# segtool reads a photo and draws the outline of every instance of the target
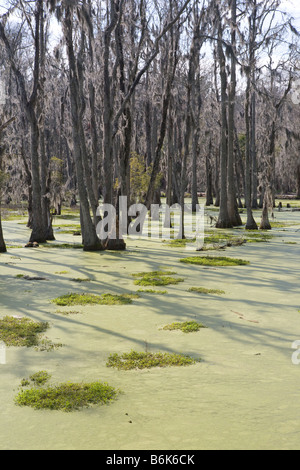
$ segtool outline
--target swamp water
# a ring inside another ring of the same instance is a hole
[[[0,317],[15,315],[48,322],[50,326],[46,333],[48,340],[64,345],[52,351],[37,351],[32,348],[6,347],[4,364],[0,364],[0,449],[21,449],[185,450],[210,449],[300,449],[300,366],[292,363],[292,343],[300,338],[299,254],[300,228],[299,213],[279,213],[276,221],[288,221],[298,225],[274,230],[275,237],[267,243],[249,243],[210,254],[244,259],[250,262],[249,266],[226,267],[206,267],[181,264],[179,259],[192,255],[183,248],[172,248],[158,241],[128,241],[128,251],[121,253],[85,253],[81,250],[42,247],[38,249],[9,248],[8,253],[0,255]],[[110,404],[68,413],[55,411],[40,411],[17,406],[14,402],[21,380],[41,370],[47,370],[54,383],[103,381],[123,392]],[[59,307],[50,302],[53,298],[73,292],[97,294],[110,293],[134,293],[140,288],[134,284],[133,273],[162,269],[174,270],[185,282],[165,287],[167,295],[143,294],[130,305]],[[105,367],[109,354],[128,352],[132,350],[184,353],[202,361],[190,366],[121,371]],[[28,239],[28,230],[15,221],[3,223],[5,237],[9,244],[24,245]],[[195,333],[162,330],[165,325],[180,321],[198,321],[207,327]],[[226,291],[224,295],[201,295],[187,290],[193,286]],[[74,243],[74,236],[56,233],[57,242]],[[29,281],[17,275],[44,277],[46,281]],[[90,282],[74,282],[78,279],[90,278]],[[61,312],[71,310],[73,314],[65,315]]]

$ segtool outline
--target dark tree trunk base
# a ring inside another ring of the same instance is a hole
[[[126,244],[123,239],[108,239],[104,242],[103,246],[105,250],[110,251],[125,251],[126,249]]]
[[[251,216],[252,217],[248,218],[245,228],[247,230],[258,230],[258,226],[253,217]]]
[[[83,247],[83,251],[88,252],[97,252],[104,251],[104,248],[101,242],[100,242],[95,245],[89,246],[85,246]]]
[[[216,228],[221,229],[229,229],[233,228],[233,225],[228,221],[218,221],[216,225]]]
[[[46,236],[40,236],[36,234],[32,233],[32,234],[29,240],[30,243],[35,243],[42,244],[47,242]]]
[[[260,227],[260,230],[272,230],[272,229],[271,225],[269,221],[268,210],[267,205],[264,205]]]

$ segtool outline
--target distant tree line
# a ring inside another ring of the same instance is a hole
[[[300,199],[300,112],[298,95],[300,86],[299,34],[291,17],[281,12],[281,0],[48,0],[25,1],[9,0],[0,12],[0,82],[5,85],[6,101],[0,105],[1,171],[0,185],[2,203],[27,201],[31,241],[42,242],[54,239],[52,224],[53,214],[59,214],[63,204],[73,205],[80,203],[81,228],[84,250],[89,251],[126,248],[123,239],[99,239],[96,232],[99,200],[117,206],[119,196],[128,196],[128,204],[139,201],[149,207],[165,195],[168,204],[184,203],[186,194],[190,195],[194,211],[200,194],[205,193],[207,206],[219,206],[218,229],[242,225],[239,208],[247,208],[247,229],[258,229],[252,209],[262,208],[262,228],[269,228],[268,213],[278,193],[295,193]],[[2,234],[0,229],[0,245],[5,246]]]

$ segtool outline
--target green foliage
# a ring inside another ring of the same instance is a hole
[[[147,169],[145,162],[145,158],[142,156],[134,152],[131,157],[130,162],[131,178],[130,182],[131,192],[131,197],[133,201],[140,202],[142,201],[144,195],[147,191],[150,181],[152,170],[152,164]],[[161,181],[162,175],[160,174],[157,178],[155,188],[159,188]]]
[[[83,245],[79,243],[46,243],[41,245],[39,245],[45,248],[51,248],[68,249],[83,249]]]
[[[54,343],[50,340],[48,338],[44,338],[40,340],[38,345],[35,348],[36,351],[45,351],[49,352],[54,350],[63,346],[62,343]]]
[[[188,243],[194,243],[196,242],[196,238],[192,239],[178,239],[168,240],[167,245],[174,248],[185,248]]]
[[[52,157],[50,160],[51,181],[55,189],[60,189],[61,185],[63,182],[63,160],[60,159],[56,157]]]
[[[0,322],[0,340],[4,342],[7,346],[30,347],[34,346],[38,346],[40,339],[40,335],[46,331],[49,327],[49,324],[46,322],[35,322],[30,319],[25,317],[21,318],[6,316]]]
[[[190,292],[193,292],[201,294],[214,294],[219,295],[224,294],[226,293],[222,290],[213,289],[209,289],[201,287],[193,287],[187,290]]]
[[[197,256],[195,257],[191,257],[185,258],[180,260],[180,262],[187,264],[197,265],[208,266],[243,266],[251,264],[247,261],[241,259],[237,259],[224,257],[205,257]]]
[[[26,386],[30,384],[30,382],[32,382],[37,386],[45,385],[45,383],[49,381],[51,377],[46,371],[40,371],[30,376],[29,379],[23,379],[22,382],[22,386]]]
[[[245,240],[248,242],[246,243],[260,243],[269,242],[273,237],[272,235],[266,234],[261,231],[257,231],[253,232],[249,231],[250,232],[247,232]]]
[[[54,313],[64,315],[64,316],[73,315],[77,315],[81,313],[81,312],[74,310],[68,310],[64,311],[60,310],[58,310]]]
[[[300,224],[296,222],[271,222],[271,227],[274,228],[283,228],[297,226]]]
[[[116,295],[112,294],[102,294],[101,296],[97,296],[92,294],[80,294],[72,293],[57,298],[51,301],[55,304],[59,306],[91,305],[95,304],[102,305],[126,305],[131,304],[133,299],[139,298],[139,295],[129,294]]]
[[[194,364],[198,361],[186,355],[179,354],[173,353],[164,353],[138,352],[133,350],[129,353],[125,353],[122,355],[115,353],[110,355],[106,365],[109,367],[113,367],[121,370],[144,369],[155,367],[180,366],[184,366]]]
[[[108,404],[116,398],[118,391],[106,383],[96,382],[84,384],[85,383],[65,383],[54,386],[43,387],[50,377],[47,373],[43,372],[37,374],[37,378],[35,378],[33,387],[26,390],[21,390],[15,399],[15,403],[21,406],[27,406],[36,409],[60,410],[65,412],[69,412],[93,405],[101,405]],[[22,387],[30,385],[30,381],[22,381]]]
[[[243,233],[241,235],[230,232],[214,230],[215,231],[208,231],[204,238],[204,245],[202,251],[206,251],[215,249],[219,249],[221,245],[226,244],[224,245],[231,246],[240,245],[244,243],[252,243],[267,242],[273,238],[272,235],[268,235],[260,231]],[[185,248],[187,244],[196,242],[196,238],[192,239],[176,239],[167,241],[168,246],[175,248]],[[210,245],[214,245],[214,247],[210,247]]]
[[[189,321],[185,322],[175,322],[169,325],[167,325],[162,329],[165,330],[171,330],[169,331],[176,330],[180,330],[185,333],[198,332],[200,329],[207,328],[203,325],[195,321]]]
[[[133,274],[133,277],[141,278],[134,282],[135,285],[144,286],[160,286],[175,285],[179,283],[184,281],[184,279],[171,277],[173,275],[177,273],[170,271],[154,271],[152,272],[144,272]]]
[[[141,293],[156,294],[163,295],[167,294],[167,291],[166,290],[162,290],[146,289],[140,289],[136,292]]]

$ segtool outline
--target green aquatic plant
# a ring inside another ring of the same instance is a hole
[[[254,243],[267,242],[274,237],[273,236],[262,232],[244,232],[244,233],[240,230],[241,233],[227,232],[215,230],[211,230],[205,233],[204,239],[204,243],[201,251],[219,250],[220,248],[224,248],[229,247],[238,246],[242,245],[246,243]],[[196,238],[192,239],[183,239],[163,240],[166,245],[175,248],[185,248],[187,244],[196,242]]]
[[[192,358],[186,355],[173,353],[163,353],[159,352],[155,353],[149,352],[138,352],[133,350],[129,353],[125,353],[121,355],[115,353],[110,355],[107,362],[107,367],[112,367],[121,370],[144,369],[155,367],[182,366],[190,365],[201,361]]]
[[[81,312],[73,310],[69,311],[71,310],[66,311],[58,310],[54,313],[66,316],[71,315],[76,315],[81,313]]]
[[[63,344],[61,343],[54,343],[50,340],[48,338],[44,338],[40,340],[37,346],[35,346],[35,350],[38,351],[45,351],[49,352],[57,349],[63,346]]]
[[[44,409],[51,410],[58,410],[66,412],[70,412],[94,405],[102,405],[107,404],[115,400],[119,392],[114,388],[105,383],[97,382],[91,383],[65,383],[45,387],[39,385],[19,392],[15,399],[15,403],[20,406],[26,406],[40,410]]]
[[[193,287],[188,289],[189,292],[193,292],[201,294],[214,294],[218,295],[225,294],[225,291],[216,289],[209,289],[201,287]]]
[[[39,246],[46,248],[50,248],[67,249],[83,249],[83,245],[79,243],[46,243]]]
[[[166,245],[168,246],[176,248],[185,248],[187,244],[196,242],[196,238],[192,239],[178,239],[164,240],[164,243],[168,244]]]
[[[52,300],[52,304],[53,303],[59,306],[91,305],[127,305],[132,303],[133,299],[139,298],[139,296],[135,294],[123,294],[119,295],[113,294],[103,294],[99,296],[91,294],[83,294],[71,293],[57,298]]]
[[[30,376],[29,379],[23,379],[22,384],[22,386],[29,385],[31,381],[34,385],[39,386],[45,385],[45,383],[46,383],[50,380],[51,376],[47,371],[40,371]]]
[[[180,260],[181,263],[196,265],[209,266],[243,266],[251,264],[247,261],[240,259],[231,258],[225,257],[210,257],[197,256],[193,257],[188,257]]]
[[[195,321],[188,321],[186,322],[175,322],[164,327],[163,326],[163,330],[170,330],[168,331],[176,330],[180,330],[185,333],[197,332],[201,329],[206,328],[204,325]]]
[[[140,289],[136,292],[141,293],[156,294],[160,295],[164,295],[168,293],[166,290],[162,290],[146,289]]]
[[[40,335],[46,331],[49,327],[49,324],[46,322],[36,322],[28,318],[24,317],[20,318],[21,317],[5,316],[0,322],[0,340],[4,342],[8,346],[28,347],[37,346],[40,342]]]
[[[144,272],[133,274],[133,277],[139,278],[134,283],[135,285],[144,286],[160,286],[175,285],[185,280],[182,278],[176,278],[171,276],[178,273],[171,271],[154,271],[152,272]]]

